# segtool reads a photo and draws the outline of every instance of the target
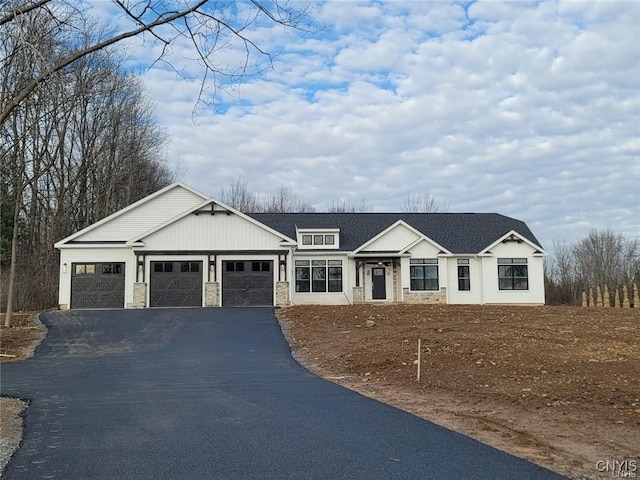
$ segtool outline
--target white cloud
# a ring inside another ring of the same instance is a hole
[[[192,112],[198,96],[200,72],[189,58],[189,46],[183,43],[174,47],[174,60],[192,79],[180,82],[168,68],[151,68],[142,76],[158,106],[159,119],[173,137],[168,154],[186,170],[182,180],[213,196],[240,173],[259,194],[285,184],[322,210],[333,198],[364,199],[377,211],[397,211],[408,194],[429,191],[448,204],[451,211],[494,211],[525,220],[548,248],[554,238],[574,239],[592,228],[609,228],[640,239],[640,32],[640,3],[628,1],[473,2],[466,10],[456,3],[406,1],[386,2],[329,2],[317,4],[316,13],[333,29],[316,35],[300,36],[279,28],[260,28],[251,37],[280,53],[274,60],[274,68],[255,78],[247,78],[229,97],[222,93],[223,114],[201,105],[193,122]],[[238,61],[239,51],[221,52],[219,62]],[[159,53],[153,47],[138,52],[147,62]]]

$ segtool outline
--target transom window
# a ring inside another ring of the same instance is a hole
[[[124,263],[108,263],[96,264],[92,263],[90,264],[74,264],[73,271],[74,275],[92,275],[96,274],[109,275],[122,275],[123,273]]]
[[[470,291],[470,274],[469,259],[457,259],[458,283],[458,291]]]
[[[302,245],[309,246],[313,245],[316,246],[331,245],[335,245],[335,234],[313,234],[315,235],[307,234],[303,234],[302,237]]]
[[[95,264],[76,264],[74,265],[75,271],[75,275],[86,275],[84,274],[92,275],[96,273],[95,266]]]
[[[154,262],[154,272],[158,272],[159,273],[163,272],[170,273],[168,272],[173,272],[173,262]]]
[[[308,292],[320,293],[325,292],[342,292],[342,260],[295,260],[295,279],[296,277],[295,291],[303,293]]]
[[[438,268],[438,259],[410,259],[410,287],[412,291],[435,291],[439,290]]]
[[[528,290],[528,267],[526,258],[498,258],[498,270],[499,290]]]
[[[316,229],[310,228],[308,229],[302,229],[297,231],[298,247],[302,249],[339,249],[339,229],[333,228],[320,228]]]

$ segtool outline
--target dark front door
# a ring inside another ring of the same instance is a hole
[[[185,261],[181,262],[167,261],[157,262],[151,262],[150,283],[150,307],[171,307],[202,306],[202,290],[203,274],[201,261]]]
[[[223,261],[222,306],[273,306],[273,274],[273,261],[253,260],[251,261]]]
[[[125,276],[125,263],[73,263],[71,275],[71,308],[124,308]]]
[[[372,269],[372,299],[386,299],[386,281],[385,268],[381,267],[376,267]]]

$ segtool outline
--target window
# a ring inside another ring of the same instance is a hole
[[[328,292],[342,292],[342,260],[328,260]]]
[[[498,270],[499,290],[528,290],[528,273],[527,258],[498,258]]]
[[[120,275],[122,272],[122,264],[120,263],[115,263],[113,264],[109,263],[104,263],[106,264],[102,264],[102,273],[105,274],[109,274]],[[88,270],[87,273],[91,273]],[[86,266],[89,267],[89,265]]]
[[[412,291],[435,291],[439,290],[438,270],[438,259],[410,259],[410,287]]]
[[[255,261],[253,262],[252,263],[252,271],[255,272],[269,272],[271,263],[268,261]]]
[[[298,242],[300,248],[329,249],[339,249],[339,229],[319,229],[315,231],[312,229],[306,229],[303,231],[298,231]]]
[[[331,292],[342,292],[342,260],[296,260],[295,263],[296,292],[312,292],[316,293]]]
[[[296,292],[310,292],[310,261],[306,260],[296,260],[295,262]]]
[[[199,272],[200,270],[200,263],[198,262],[182,262],[181,265],[181,272]]]
[[[155,262],[154,265],[154,272],[164,272],[169,273],[173,271],[173,263],[171,262]]]
[[[470,274],[469,259],[457,259],[458,281],[458,291],[470,291]]]
[[[227,272],[234,272],[232,271],[240,272],[244,271],[244,262],[235,262],[231,261],[225,263],[226,267],[225,268]]]

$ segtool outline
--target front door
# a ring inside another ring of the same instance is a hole
[[[382,300],[386,299],[386,282],[385,267],[373,267],[372,270],[372,299],[377,300]]]

